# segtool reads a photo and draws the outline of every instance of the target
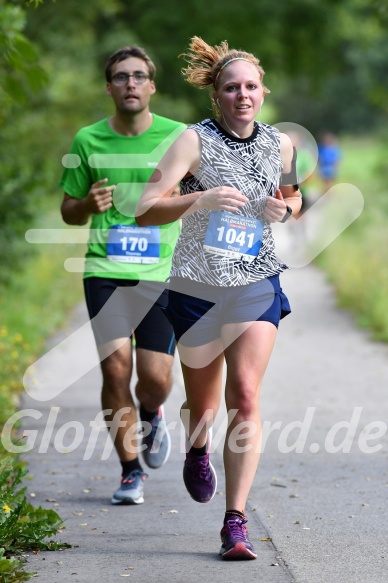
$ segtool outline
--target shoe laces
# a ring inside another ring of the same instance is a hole
[[[145,441],[152,449],[156,449],[157,441],[154,440],[157,436],[160,443],[163,433],[159,438],[158,429],[162,418],[158,409],[158,412],[152,420],[147,422],[151,425],[151,430],[149,434],[144,437]],[[139,432],[143,433],[146,427],[142,426]]]
[[[158,434],[158,431],[162,417],[160,416],[158,411],[158,413],[151,422],[151,431],[149,435],[148,440],[152,445],[152,449],[155,449],[157,445],[157,441],[159,441],[160,443],[163,434],[160,430]],[[159,434],[162,433],[162,435]],[[158,440],[155,439],[158,438]]]
[[[151,422],[152,429],[151,430],[151,434],[152,438],[154,438],[156,433],[159,426],[159,422],[161,418],[158,413]]]
[[[245,525],[248,521],[246,517],[242,518],[230,519],[226,521],[226,524],[229,528],[231,534],[233,538],[242,540],[247,541],[247,529]]]
[[[205,454],[204,456],[190,456],[188,459],[190,467],[195,467],[195,472],[201,479],[206,480],[210,478],[209,465],[209,455]]]
[[[142,470],[135,469],[126,476],[121,479],[122,484],[129,484],[133,483],[136,479],[138,477],[142,480],[144,481],[148,476],[145,472],[141,471]]]

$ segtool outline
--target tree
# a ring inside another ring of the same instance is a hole
[[[3,81],[0,94],[1,114],[4,118],[12,107],[14,102],[25,103],[31,92],[38,92],[47,82],[47,76],[44,70],[39,64],[37,51],[34,45],[22,34],[26,24],[26,14],[22,7],[5,0],[0,0],[0,72]],[[35,0],[36,5],[42,0]]]
[[[26,23],[26,13],[22,7],[14,3],[0,0],[0,74],[3,81],[0,91],[0,125],[2,136],[0,147],[2,186],[0,205],[1,228],[0,233],[0,247],[3,251],[0,257],[0,283],[7,282],[7,267],[16,267],[26,255],[23,247],[24,231],[32,219],[34,212],[34,194],[36,187],[36,179],[39,175],[35,148],[27,149],[31,141],[30,128],[26,125],[25,106],[30,101],[33,94],[40,91],[48,82],[48,77],[38,60],[38,53],[34,45],[23,34]]]

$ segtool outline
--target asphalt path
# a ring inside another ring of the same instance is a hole
[[[120,480],[120,468],[108,436],[99,419],[101,379],[96,351],[83,305],[75,309],[67,327],[51,340],[47,349],[51,357],[42,362],[46,381],[32,383],[21,404],[24,431],[28,431],[33,449],[25,454],[29,470],[28,494],[33,504],[56,510],[67,525],[57,538],[72,545],[70,549],[28,555],[27,569],[37,573],[36,580],[45,583],[109,583],[127,578],[132,582],[181,583],[260,581],[267,583],[384,583],[388,580],[387,549],[388,440],[387,433],[388,346],[371,341],[369,334],[357,328],[351,316],[337,307],[334,293],[321,271],[311,266],[291,270],[282,275],[282,287],[289,297],[294,313],[281,322],[276,345],[265,379],[261,398],[265,440],[261,461],[247,505],[251,539],[258,554],[257,561],[223,562],[218,555],[220,530],[224,511],[224,481],[222,469],[222,438],[225,409],[221,410],[214,429],[219,443],[211,458],[219,477],[217,494],[210,504],[195,504],[186,492],[182,480],[182,434],[178,411],[185,395],[178,360],[174,364],[174,388],[165,408],[173,445],[169,462],[158,470],[147,470],[149,477],[145,485],[145,503],[139,506],[113,507],[109,501]],[[72,379],[71,385],[57,395],[55,386],[66,386],[66,379]]]

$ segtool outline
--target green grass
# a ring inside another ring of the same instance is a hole
[[[82,301],[82,275],[66,273],[63,265],[67,256],[82,255],[85,249],[68,245],[36,245],[36,252],[26,263],[21,271],[13,274],[8,286],[0,290],[0,365],[2,372],[2,378],[0,386],[0,404],[4,404],[0,411],[0,427],[9,416],[10,410],[17,405],[17,396],[23,388],[22,379],[27,366],[43,352],[45,341],[65,323],[69,310],[78,302]],[[54,227],[63,227],[58,211],[49,211],[40,223]]]
[[[85,249],[68,245],[38,245],[35,254],[26,261],[22,270],[12,274],[8,285],[0,290],[0,368],[2,372],[0,384],[0,430],[8,418],[18,409],[19,396],[23,390],[23,376],[26,369],[41,353],[48,338],[65,324],[70,309],[82,299],[82,275],[66,273],[63,264],[68,256],[82,256]],[[5,583],[29,580],[34,574],[23,570],[24,560],[20,553],[31,550],[56,550],[70,545],[46,539],[61,531],[64,522],[52,509],[36,508],[27,502],[25,491],[20,485],[26,473],[25,464],[21,463],[16,456],[6,451],[5,445],[1,444],[0,451],[0,582]],[[53,204],[36,227],[64,228],[58,211]]]
[[[341,140],[343,155],[338,182],[346,182],[357,186],[364,196],[364,210],[360,217],[334,242],[319,256],[317,262],[327,273],[336,290],[339,305],[348,309],[352,312],[358,325],[368,329],[374,339],[388,342],[388,267],[387,263],[388,235],[387,227],[388,215],[388,197],[381,172],[381,162],[385,147],[373,138],[354,139],[349,138]]]
[[[0,292],[0,308],[3,312],[2,321],[11,330],[20,334],[28,341],[38,345],[40,350],[45,339],[62,325],[70,308],[83,297],[82,292],[82,274],[76,274],[68,273],[64,267],[64,262],[67,257],[77,255],[82,256],[85,250],[83,246],[52,244],[39,244],[34,246],[35,253],[19,273],[13,274],[9,286]],[[36,227],[41,228],[66,228],[59,216],[59,211],[50,211]],[[26,242],[26,247],[31,244]]]
[[[339,181],[351,182],[359,188],[365,188],[371,181],[375,181],[379,178],[376,173],[376,167],[380,159],[382,152],[382,146],[377,139],[371,137],[365,138],[356,137],[345,138],[339,141],[343,152],[342,160],[339,169]]]

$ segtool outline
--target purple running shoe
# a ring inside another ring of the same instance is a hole
[[[209,459],[209,452],[202,456],[198,456],[194,455],[189,451],[186,455],[183,471],[183,478],[187,491],[194,500],[200,503],[207,503],[213,498],[216,492],[217,484],[217,478],[216,473]],[[208,452],[210,448],[210,436],[209,434],[207,445]]]
[[[249,541],[247,529],[245,525],[247,522],[247,518],[240,518],[239,517],[228,519],[221,531],[221,537],[222,545],[219,553],[223,559],[236,560],[243,560],[256,559],[257,555],[254,551],[252,543]]]

